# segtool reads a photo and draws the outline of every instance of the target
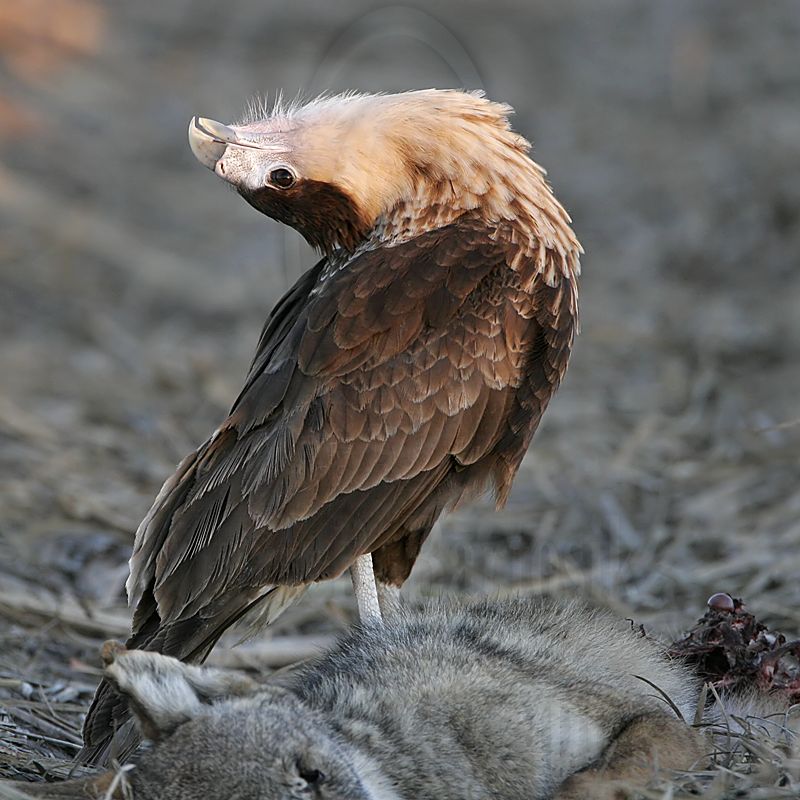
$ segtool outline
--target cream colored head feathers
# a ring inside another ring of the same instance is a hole
[[[296,181],[334,187],[351,202],[366,231],[383,221],[397,234],[397,218],[407,222],[407,235],[415,235],[415,218],[426,229],[447,223],[465,211],[479,208],[487,222],[519,218],[541,243],[563,255],[581,251],[569,225],[569,217],[553,195],[544,177],[544,170],[529,158],[530,142],[509,128],[510,106],[485,99],[482,93],[432,89],[395,94],[347,94],[317,98],[307,103],[278,104],[269,112],[262,106],[251,108],[243,122],[225,129],[235,134],[239,146],[230,147],[212,169],[246,195],[270,187],[270,176],[280,169],[288,170]],[[264,213],[283,218],[263,207]]]
[[[350,195],[364,213],[373,219],[392,209],[397,202],[414,197],[421,181],[427,188],[451,181],[460,187],[462,203],[478,205],[478,197],[487,194],[491,171],[511,167],[508,163],[489,163],[527,152],[530,146],[526,140],[509,129],[510,107],[489,101],[477,94],[443,90],[426,90],[393,95],[344,95],[322,98],[300,106],[278,109],[266,119],[252,122],[242,129],[255,134],[278,135],[286,144],[285,158],[305,177],[338,186]]]

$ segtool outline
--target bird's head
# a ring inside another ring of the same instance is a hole
[[[448,90],[424,90],[391,95],[350,94],[319,98],[305,104],[278,105],[271,111],[257,110],[239,124],[225,125],[199,116],[190,120],[189,141],[198,160],[234,187],[257,210],[298,230],[314,246],[327,252],[339,247],[352,251],[382,219],[399,213],[422,230],[451,221],[444,218],[476,207],[486,208],[488,217],[512,216],[515,197],[534,182],[533,195],[550,194],[540,169],[527,156],[528,142],[509,128],[509,106],[491,102],[477,93]]]

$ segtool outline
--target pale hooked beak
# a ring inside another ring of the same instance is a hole
[[[189,124],[188,133],[189,143],[193,153],[201,164],[214,171],[217,163],[222,157],[229,144],[249,146],[239,140],[235,131],[231,128],[217,121],[200,117],[193,117]]]
[[[188,136],[191,149],[198,160],[205,166],[228,181],[223,164],[217,167],[228,147],[274,154],[288,152],[285,143],[281,140],[256,134],[255,141],[253,133],[228,126],[214,120],[194,116],[189,123]]]

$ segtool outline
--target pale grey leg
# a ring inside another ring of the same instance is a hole
[[[384,620],[389,619],[397,615],[402,606],[401,589],[396,585],[383,582],[379,580],[377,582],[377,591],[380,607]]]
[[[357,603],[360,622],[367,624],[375,622],[382,623],[382,618],[374,573],[371,553],[358,558],[351,566],[350,571]]]

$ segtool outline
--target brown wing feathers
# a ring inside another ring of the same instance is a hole
[[[323,260],[281,301],[266,325],[245,387],[219,431],[181,465],[143,524],[132,561],[132,585],[139,600],[131,644],[165,650],[180,657],[203,658],[221,632],[272,585],[305,583],[341,574],[357,556],[383,547],[381,572],[405,575],[440,510],[466,492],[478,491],[493,475],[498,494],[503,498],[542,413],[564,371],[575,324],[574,288],[566,278],[552,287],[534,279],[532,292],[521,290],[522,271],[510,268],[512,229],[486,239],[484,223],[466,216],[456,223],[400,244],[365,251],[345,264]],[[392,566],[385,558],[402,552],[391,543],[410,536],[409,563]]]
[[[152,519],[135,569],[152,575],[154,593],[164,620],[196,612],[223,592],[261,588],[244,584],[248,579],[261,583],[307,582],[335,572],[329,553],[348,553],[332,560],[339,570],[381,538],[392,510],[383,499],[379,516],[361,493],[436,470],[423,482],[431,492],[453,464],[469,465],[491,456],[516,467],[537,422],[565,367],[574,321],[571,286],[547,287],[541,280],[532,295],[521,291],[519,274],[507,266],[505,250],[499,243],[483,241],[467,222],[420,236],[408,243],[365,253],[319,285],[306,284],[307,303],[298,298],[295,314],[268,325],[246,387],[225,424],[185,467],[186,474],[166,496]],[[405,493],[419,494],[411,486],[392,491],[400,504]],[[344,513],[349,525],[337,525]]]

